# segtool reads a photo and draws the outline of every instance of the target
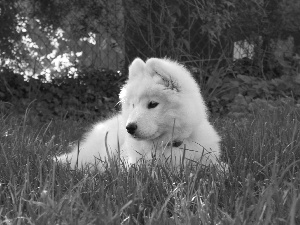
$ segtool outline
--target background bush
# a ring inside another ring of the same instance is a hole
[[[10,111],[14,110],[20,114],[24,114],[27,108],[30,108],[31,112],[42,120],[48,120],[53,118],[60,119],[66,118],[91,120],[102,118],[108,114],[108,112],[112,113],[117,110],[118,94],[123,82],[124,78],[122,74],[116,72],[105,70],[98,71],[82,70],[76,78],[64,76],[53,79],[50,83],[45,81],[41,76],[39,79],[31,78],[25,81],[23,76],[15,73],[8,69],[3,69],[0,73],[0,97],[2,110]]]

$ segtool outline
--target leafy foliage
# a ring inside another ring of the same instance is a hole
[[[196,80],[199,82],[204,99],[206,100],[213,115],[220,115],[229,114],[237,116],[243,116],[251,114],[257,106],[263,104],[271,106],[277,106],[284,102],[300,106],[300,77],[294,70],[285,75],[283,74],[274,79],[270,75],[270,79],[262,78],[262,74],[274,73],[269,70],[261,71],[259,67],[249,63],[249,59],[242,59],[232,64],[223,65],[221,60],[211,67],[196,68],[192,67],[190,70],[194,72]]]
[[[22,75],[18,75],[7,69],[3,68],[0,74],[0,100],[11,103],[19,113],[24,113],[26,109],[29,105],[36,114],[43,119],[69,117],[93,120],[97,118],[102,118],[115,111],[115,107],[118,102],[118,94],[123,83],[126,78],[122,74],[115,72],[103,70],[93,70],[86,68],[81,70],[77,78],[64,76],[54,78],[51,82],[46,82],[42,76],[37,79],[29,78],[26,82]],[[258,67],[249,64],[249,59],[236,61],[233,65],[224,65],[221,60],[211,68],[210,66],[199,68],[193,67],[189,67],[194,74],[212,114],[221,116],[229,114],[235,116],[249,115],[263,104],[274,107],[284,102],[288,102],[298,107],[300,103],[300,78],[293,71],[289,74],[280,76],[276,78],[265,79],[260,75],[261,71]],[[12,107],[5,103],[6,108]],[[246,65],[241,61],[247,61]]]
[[[294,38],[294,48],[291,52],[296,51],[299,41],[299,22],[298,18],[300,7],[298,0],[276,0],[272,1],[242,0],[179,0],[173,1],[165,0],[143,1],[131,0],[123,2],[118,0],[114,1],[105,0],[101,1],[92,0],[87,2],[66,0],[44,0],[12,1],[4,0],[1,4],[1,13],[0,44],[1,52],[6,56],[5,60],[1,59],[1,63],[9,65],[16,72],[36,76],[45,74],[55,76],[66,68],[75,69],[79,66],[88,66],[98,69],[103,67],[110,67],[114,69],[121,69],[137,56],[144,58],[153,56],[160,57],[168,56],[180,61],[191,62],[202,60],[206,60],[208,64],[212,64],[222,55],[228,59],[232,59],[233,47],[234,42],[244,40],[255,45],[254,51],[255,65],[261,70],[274,65],[277,59],[273,57],[277,40],[285,40],[289,37]],[[268,74],[275,77],[279,74]]]
[[[83,119],[92,120],[96,118],[100,118],[106,116],[109,112],[113,112],[115,106],[118,101],[118,94],[124,78],[120,73],[104,70],[100,71],[82,70],[79,74],[77,78],[64,76],[53,79],[51,83],[45,82],[42,76],[40,79],[29,78],[26,82],[22,75],[16,74],[9,70],[4,68],[0,74],[0,100],[3,101],[1,105],[7,109],[13,107],[17,112],[22,114],[29,106],[35,115],[39,116],[43,120],[47,120],[54,117],[57,118],[71,117],[75,119]]]
[[[18,23],[17,13],[16,0],[4,0],[0,2],[0,24],[1,22],[0,31],[0,50],[1,48],[0,55],[1,59],[6,58],[14,58],[14,54],[15,50],[14,48],[14,44],[20,40],[21,36],[21,34],[17,32],[16,28]]]

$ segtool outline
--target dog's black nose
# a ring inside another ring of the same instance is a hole
[[[137,124],[135,123],[129,123],[126,127],[128,133],[133,135],[137,129]]]

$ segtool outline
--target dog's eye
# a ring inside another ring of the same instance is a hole
[[[159,103],[154,101],[150,101],[148,104],[148,109],[155,108]]]

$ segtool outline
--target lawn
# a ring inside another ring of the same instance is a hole
[[[0,224],[156,224],[289,224],[293,225],[300,224],[300,177],[299,173],[300,161],[300,110],[287,104],[276,107],[263,107],[246,117],[228,117],[214,119],[214,123],[222,136],[223,161],[228,162],[228,171],[221,170],[215,166],[206,167],[200,165],[192,167],[188,166],[177,168],[167,163],[153,160],[149,162],[140,162],[134,166],[128,167],[125,162],[114,161],[102,172],[90,167],[73,170],[67,166],[58,164],[52,157],[67,150],[70,142],[76,140],[84,130],[87,124],[66,120],[43,123],[35,122],[35,117],[29,112],[22,116],[15,116],[12,112],[0,114]]]

